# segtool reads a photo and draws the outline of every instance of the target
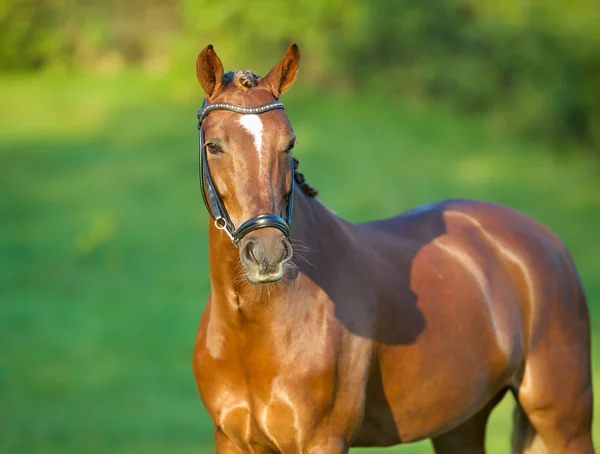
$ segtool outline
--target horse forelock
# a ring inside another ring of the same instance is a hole
[[[246,91],[250,90],[252,88],[257,86],[260,76],[251,70],[247,69],[241,70],[233,70],[228,72],[224,75],[224,79],[227,84],[231,84],[240,89]]]

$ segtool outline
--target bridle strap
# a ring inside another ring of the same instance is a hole
[[[202,123],[209,113],[216,110],[224,110],[242,114],[259,114],[278,109],[284,109],[283,103],[278,100],[258,106],[243,106],[230,103],[220,102],[209,104],[204,100],[202,106],[197,115],[198,121],[197,126],[199,131],[200,179],[201,191],[204,203],[209,213],[214,220],[216,228],[225,232],[236,247],[241,239],[247,234],[255,230],[268,227],[276,228],[281,231],[288,240],[290,239],[293,208],[293,197],[295,185],[294,164],[291,165],[291,188],[287,198],[287,220],[277,215],[270,213],[261,214],[245,222],[236,230],[215,187],[209,170]]]
[[[273,227],[278,229],[288,238],[290,238],[290,229],[286,221],[279,216],[268,213],[266,214],[261,214],[245,222],[235,231],[234,236],[238,241],[247,234],[258,229],[268,227]]]

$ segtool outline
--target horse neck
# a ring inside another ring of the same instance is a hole
[[[260,311],[270,312],[264,308],[271,305],[281,308],[283,304],[293,304],[292,293],[297,290],[302,275],[315,273],[319,268],[326,269],[329,258],[336,255],[335,250],[344,246],[336,233],[344,229],[345,222],[339,218],[317,199],[310,198],[297,188],[295,192],[292,231],[292,242],[294,250],[293,265],[289,267],[281,281],[269,284],[251,285],[247,280],[241,267],[238,250],[224,233],[210,224],[209,231],[209,242],[211,297],[214,304],[223,305],[235,312],[244,306],[250,309],[256,306]]]

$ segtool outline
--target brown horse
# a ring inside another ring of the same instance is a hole
[[[278,97],[294,83],[299,65],[299,49],[293,44],[279,63],[263,78],[249,71],[225,72],[211,45],[203,50],[197,59],[197,75],[207,97],[198,121],[201,134],[202,191],[214,221],[209,228],[211,292],[201,320],[193,357],[193,367],[200,396],[214,422],[217,453],[345,453],[353,446],[386,446],[430,438],[437,453],[484,453],[484,433],[489,414],[508,389],[516,398],[512,453],[594,453],[591,432],[593,398],[590,365],[590,326],[584,290],[567,249],[549,229],[521,213],[497,204],[467,200],[450,200],[419,207],[394,218],[362,224],[347,223],[319,202],[296,168],[290,152],[296,138]]]

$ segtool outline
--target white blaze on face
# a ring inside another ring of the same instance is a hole
[[[260,158],[260,154],[262,146],[262,140],[263,124],[259,116],[260,115],[249,114],[251,115],[241,115],[239,122],[253,138],[255,146]]]

